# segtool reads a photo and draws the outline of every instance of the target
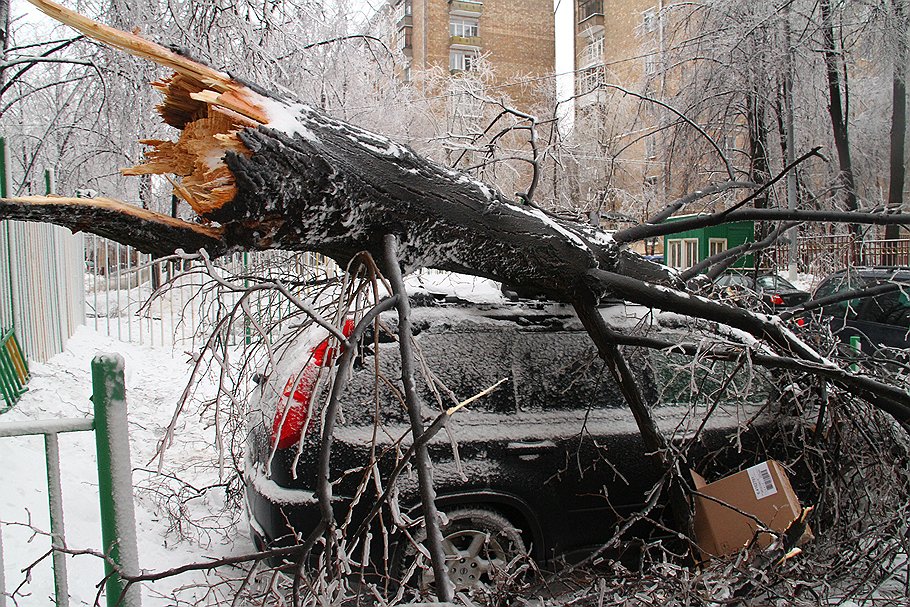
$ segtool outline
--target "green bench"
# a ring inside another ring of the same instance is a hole
[[[26,385],[30,377],[27,363],[15,334],[15,330],[11,328],[3,331],[0,337],[0,389],[5,403],[0,409],[0,413],[4,413],[12,408],[18,401],[23,393],[28,389]]]

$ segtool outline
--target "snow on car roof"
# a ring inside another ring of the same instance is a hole
[[[452,297],[469,302],[488,304],[499,304],[507,301],[501,290],[501,283],[488,279],[469,275],[447,272],[431,271],[427,270],[408,275],[405,280],[409,295],[424,294],[440,297]]]

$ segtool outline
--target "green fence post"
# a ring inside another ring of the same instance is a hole
[[[5,233],[6,247],[6,259],[7,267],[3,268],[0,272],[6,272],[7,287],[9,291],[9,300],[0,304],[6,306],[9,312],[3,315],[12,329],[16,326],[15,309],[14,299],[15,295],[13,276],[12,240],[11,236],[10,221],[3,221],[1,225]],[[10,167],[5,137],[0,136],[0,197],[5,198],[9,196],[11,192]]]
[[[861,350],[861,341],[860,336],[854,335],[850,337],[850,347],[853,353],[858,357]],[[850,364],[850,371],[855,373],[859,371],[859,367],[857,363]]]
[[[125,584],[116,569],[128,574],[135,575],[139,573],[138,553],[133,498],[124,375],[124,360],[119,354],[100,354],[92,360],[93,399],[95,418],[95,431],[99,480],[103,550],[117,564],[116,568],[109,562],[105,561],[107,607],[139,607],[141,600],[140,587],[134,584],[124,595]]]

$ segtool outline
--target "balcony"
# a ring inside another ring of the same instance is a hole
[[[409,58],[412,56],[412,30],[410,27],[406,27],[399,30],[397,37],[397,49]]]
[[[602,23],[604,15],[602,0],[587,0],[578,4],[578,24],[584,23],[593,18],[598,18]]]
[[[454,36],[450,36],[450,45],[454,46],[469,47],[475,49],[479,49],[481,46],[481,38],[478,36]]]
[[[411,0],[403,0],[395,6],[395,19],[396,23],[399,28],[412,25],[412,4]]]
[[[450,0],[450,13],[453,14],[467,16],[472,16],[476,17],[481,15],[483,10],[483,2],[479,2],[471,0]]]
[[[578,65],[583,68],[604,62],[604,37],[600,37],[583,47],[582,51],[579,56]]]

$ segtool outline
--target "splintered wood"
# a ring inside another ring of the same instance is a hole
[[[89,37],[174,70],[175,74],[151,85],[165,95],[157,109],[166,123],[183,131],[177,141],[146,140],[141,142],[151,147],[145,154],[146,162],[138,166],[121,170],[124,175],[163,174],[172,182],[176,194],[188,202],[196,213],[202,217],[230,202],[236,194],[234,177],[222,161],[226,152],[250,154],[236,136],[240,129],[259,126],[269,121],[259,102],[260,96],[224,73],[190,59],[132,33],[124,32],[96,22],[49,0],[28,0],[50,16],[80,31]]]
[[[165,98],[158,108],[167,123],[180,121],[182,130],[178,141],[146,140],[141,142],[151,147],[145,152],[146,162],[138,166],[121,170],[126,175],[155,174],[177,177],[171,180],[176,194],[190,204],[194,211],[203,217],[232,200],[236,192],[233,176],[223,162],[224,154],[230,151],[245,154],[250,153],[235,135],[240,129],[257,126],[267,121],[259,106],[244,98],[243,90],[220,94],[213,90],[200,89],[181,74],[166,80],[152,85],[165,93]]]

